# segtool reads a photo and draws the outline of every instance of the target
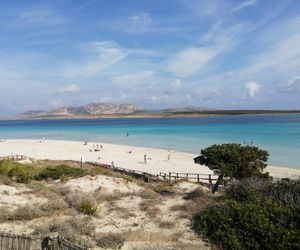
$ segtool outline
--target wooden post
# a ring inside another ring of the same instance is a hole
[[[186,173],[186,178],[188,182],[188,173]]]
[[[169,172],[169,183],[171,183],[171,172]]]
[[[197,174],[197,181],[199,184],[200,181],[199,174]]]
[[[177,172],[176,174],[176,179],[178,180],[179,179],[178,174]]]
[[[212,184],[211,174],[209,174],[209,184]]]

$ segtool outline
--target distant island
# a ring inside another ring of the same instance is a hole
[[[74,107],[75,106],[57,108],[50,110],[30,111],[22,112],[17,115],[17,119],[76,119],[99,118],[136,117],[136,118],[149,117],[195,117],[217,115],[234,115],[257,114],[300,114],[300,110],[230,110],[212,109],[204,107],[184,107],[172,108],[157,110],[147,110],[135,104],[124,104],[102,103],[90,103],[90,104]]]

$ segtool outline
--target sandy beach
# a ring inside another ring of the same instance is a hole
[[[214,173],[205,166],[201,166],[194,163],[193,158],[198,155],[183,152],[171,151],[160,149],[137,147],[126,145],[109,144],[98,142],[88,142],[86,146],[83,141],[66,141],[44,140],[6,140],[0,142],[0,156],[20,155],[24,155],[37,160],[42,160],[46,159],[53,160],[70,160],[81,161],[79,160],[97,162],[112,165],[113,163],[116,167],[120,167],[147,172],[151,174],[158,174],[162,172],[166,173],[171,172],[209,174]],[[281,167],[268,166],[266,170],[275,178],[296,178],[300,177],[300,169],[285,168]]]

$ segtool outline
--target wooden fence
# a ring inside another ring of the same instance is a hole
[[[166,173],[160,172],[159,176],[163,178],[164,180],[168,180],[169,182],[176,181],[183,179],[187,181],[195,182],[200,183],[213,184],[217,181],[218,177],[218,175],[208,174],[190,173],[185,173],[169,172],[168,174]]]
[[[0,161],[3,160],[9,160],[18,161],[23,160],[30,159],[30,158],[24,155],[13,155],[9,156],[0,156]]]
[[[148,182],[152,181],[155,182],[159,181],[163,181],[163,179],[160,179],[158,175],[149,174],[149,173],[137,170],[130,169],[119,167],[114,166],[112,165],[104,164],[96,162],[86,162],[87,164],[91,164],[91,165],[103,167],[114,171],[117,172],[140,178]]]
[[[0,232],[0,250],[57,250],[88,250],[88,249],[78,245],[72,243],[64,239],[58,235],[54,236],[40,237],[42,236],[34,236],[19,234]]]

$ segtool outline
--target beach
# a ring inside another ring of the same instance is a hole
[[[94,162],[106,164],[128,169],[141,171],[156,175],[160,174],[160,172],[167,173],[171,172],[186,173],[209,174],[214,174],[208,167],[195,164],[193,159],[198,155],[179,151],[124,145],[112,144],[97,142],[71,141],[47,140],[4,140],[0,142],[0,157],[15,155],[23,155],[36,160],[68,160],[88,162]],[[289,168],[273,166],[269,166],[265,169],[275,178],[300,178],[300,169]]]

